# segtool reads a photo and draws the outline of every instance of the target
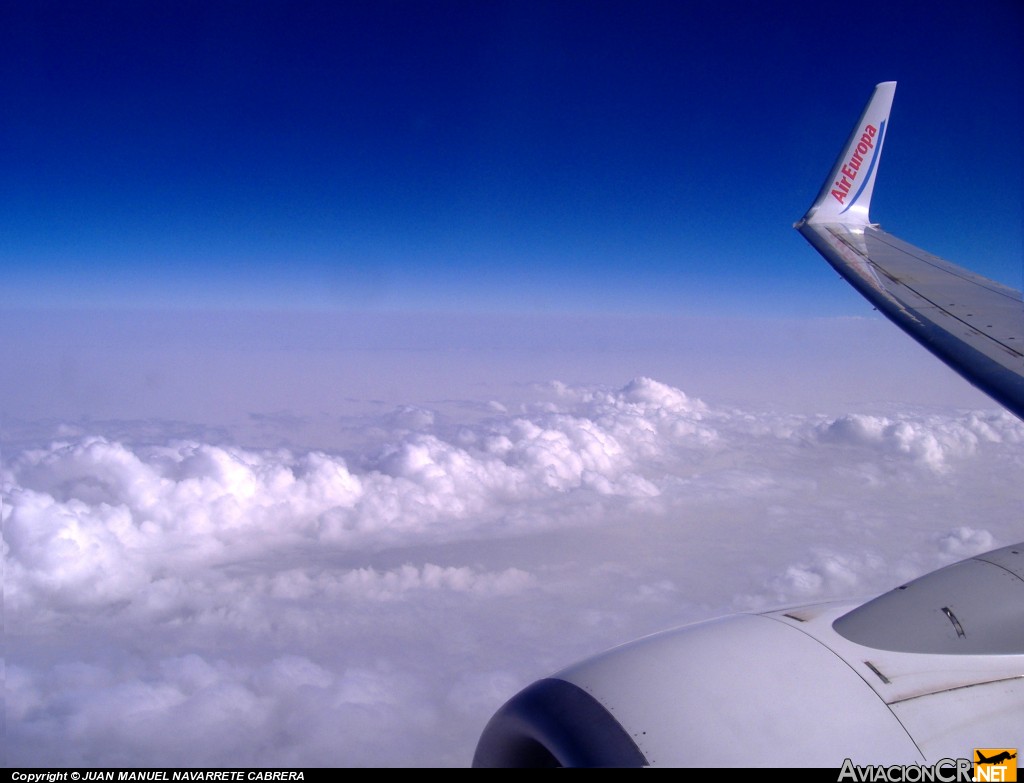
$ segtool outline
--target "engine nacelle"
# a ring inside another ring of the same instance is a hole
[[[807,766],[839,768],[848,757],[856,764],[934,763],[943,758],[971,758],[975,747],[1016,747],[1024,733],[1024,547],[1015,545],[957,563],[922,577],[862,605],[835,603],[723,618],[660,633],[605,652],[531,685],[504,705],[486,726],[477,748],[473,766]]]

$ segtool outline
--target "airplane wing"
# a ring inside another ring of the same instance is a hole
[[[933,571],[868,602],[838,602],[728,617],[666,631],[599,654],[530,685],[503,705],[482,731],[473,766],[720,766],[738,761],[745,766],[842,766],[841,778],[858,779],[853,763],[933,765],[917,769],[917,779],[971,780],[971,751],[981,741],[1016,752],[1024,723],[1024,541]],[[879,84],[813,205],[796,227],[849,282],[882,312],[967,379],[1024,418],[1022,295],[907,244],[870,223],[869,207],[896,83]],[[889,767],[860,767],[876,780]]]
[[[1018,416],[1024,419],[1024,308],[1020,292],[966,270],[903,241],[870,222],[869,207],[896,82],[880,83],[812,207],[795,226],[823,257],[876,308],[962,376]]]

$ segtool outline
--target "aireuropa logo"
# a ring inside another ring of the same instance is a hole
[[[994,781],[1000,783],[1012,783],[1017,781],[1017,748],[975,748],[974,771],[973,781]]]
[[[851,153],[850,157],[841,168],[839,172],[839,177],[833,184],[831,194],[840,204],[844,204],[860,172],[861,167],[870,150],[874,150],[875,144],[874,140],[879,130],[871,124],[867,124],[857,144]],[[871,157],[867,172],[868,177],[873,168],[877,153]],[[855,201],[860,192],[859,190],[853,200]],[[881,126],[884,130],[884,122]]]

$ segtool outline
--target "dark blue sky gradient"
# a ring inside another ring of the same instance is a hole
[[[811,313],[864,312],[791,228],[812,199],[875,82],[900,81],[872,213],[888,230],[1019,288],[1021,251],[1024,6],[1015,0],[913,3],[543,2],[30,2],[0,10],[3,191],[0,256],[9,306],[163,307],[329,309]]]

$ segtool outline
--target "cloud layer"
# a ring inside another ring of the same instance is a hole
[[[187,437],[153,438],[152,424],[73,433],[31,445],[10,456],[3,470],[8,765],[462,765],[469,762],[477,736],[491,713],[518,688],[576,659],[642,633],[731,611],[875,593],[934,567],[1020,538],[1018,478],[1024,461],[1024,426],[998,412],[848,414],[836,417],[785,415],[709,406],[655,380],[640,378],[617,390],[554,384],[521,406],[491,403],[460,419],[423,408],[404,408],[359,422],[358,436],[335,450],[257,449]]]

